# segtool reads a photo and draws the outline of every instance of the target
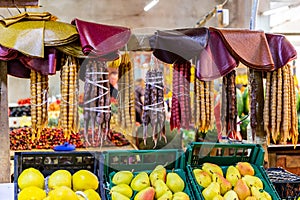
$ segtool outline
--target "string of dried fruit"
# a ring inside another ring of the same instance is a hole
[[[195,98],[193,108],[194,106],[195,111],[194,115],[195,121],[195,126],[197,130],[198,131],[204,133],[213,128],[214,124],[214,107],[213,105],[214,101],[213,90],[214,85],[213,81],[207,81],[207,82],[196,79],[195,81],[194,79],[194,92]]]
[[[70,56],[66,56],[64,64],[61,68],[61,100],[60,111],[59,124],[62,129],[63,127],[65,138],[69,139],[72,132],[78,132],[78,117],[79,117],[77,112],[78,86],[78,72],[79,66],[78,61],[74,58]]]
[[[195,104],[197,96],[196,98],[195,93],[196,89],[195,78],[196,80],[195,73],[195,66],[192,66],[191,69],[190,73],[191,73],[190,81],[193,85],[193,90],[190,91],[190,98],[191,102],[190,100],[191,116],[191,124],[196,124],[196,118],[195,120],[196,113],[196,109]]]
[[[118,88],[119,92],[118,97],[118,120],[124,130],[129,133],[132,133],[135,127],[135,103],[134,99],[135,95],[134,86],[134,73],[131,61],[128,53],[126,53],[122,55],[121,59],[121,63],[118,69],[118,74],[119,78],[118,83]]]
[[[275,144],[279,141],[285,145],[291,138],[293,145],[297,144],[298,138],[298,123],[296,105],[295,90],[295,86],[293,76],[292,76],[290,67],[291,66],[287,65],[276,71],[271,72],[267,72],[266,85],[266,101],[264,109],[264,128],[267,134],[267,138],[268,145],[270,142],[269,138],[271,138]]]
[[[222,128],[222,132],[223,136],[228,136],[234,139],[238,139],[236,132],[237,124],[237,116],[236,95],[235,77],[236,77],[235,71],[232,71],[225,76],[223,77],[222,96],[221,114]]]
[[[237,113],[236,94],[236,86],[235,84],[236,74],[234,70],[228,74],[229,78],[228,77],[229,82],[228,89],[229,99],[228,97],[229,107],[229,119],[228,126],[229,124],[228,133],[233,135],[234,138],[237,138],[236,134],[237,128]]]
[[[257,118],[257,113],[256,106],[258,98],[257,95],[258,85],[254,77],[255,77],[255,73],[252,69],[249,74],[250,85],[249,89],[250,99],[250,123],[252,135],[252,139],[254,140],[256,136],[256,132],[258,123]]]
[[[32,134],[32,139],[35,139],[35,137],[39,138],[41,134],[42,129],[47,126],[48,122],[48,111],[47,107],[48,101],[48,76],[46,75],[42,75],[41,73],[31,70],[31,75],[30,79],[31,83],[30,85],[31,93],[31,119],[33,131]]]
[[[145,99],[144,103],[143,122],[143,133],[144,143],[146,143],[148,127],[149,123],[151,123],[152,129],[152,138],[154,142],[154,148],[156,147],[159,135],[160,140],[163,136],[165,143],[167,140],[165,133],[165,121],[166,115],[165,117],[164,98],[164,92],[163,75],[162,71],[156,69],[153,70],[148,70],[146,74],[146,80]]]
[[[149,71],[147,71],[146,76],[145,92],[144,97],[144,106],[142,118],[143,124],[143,136],[144,144],[146,145],[147,136],[148,126],[150,122],[150,118],[151,112],[148,108],[147,106],[151,105],[151,91],[150,76],[151,72]]]
[[[86,69],[85,77],[84,106],[84,122],[85,120],[84,129],[84,134],[87,145],[98,146],[103,144],[103,139],[106,139],[109,131],[110,125],[111,110],[110,103],[110,89],[108,77],[108,72],[106,67],[106,63],[96,59],[92,59],[87,62]],[[89,132],[89,124],[91,127],[91,135]],[[90,142],[90,134],[91,136],[92,145]],[[97,130],[97,137],[94,136]],[[96,130],[96,124],[98,127]]]
[[[192,63],[189,62],[181,64],[175,63],[173,66],[173,92],[172,97],[171,122],[171,131],[175,128],[180,129],[180,128],[189,129],[190,123],[191,114],[190,109],[190,72],[191,64]]]

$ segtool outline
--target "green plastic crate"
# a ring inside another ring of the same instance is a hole
[[[185,191],[189,194],[192,200],[194,200],[193,191],[189,180],[185,171],[185,155],[182,149],[162,149],[160,150],[115,150],[103,152],[104,158],[104,188],[110,188],[114,185],[110,182],[113,174],[119,171],[124,170],[134,171],[135,174],[142,171],[145,171],[149,173],[158,165],[164,165],[168,172],[173,170],[177,173],[183,178],[186,183]],[[111,198],[107,189],[106,191],[106,196],[107,200],[110,200]]]
[[[188,148],[186,152],[187,162],[187,171],[189,180],[193,189],[194,194],[196,199],[200,200],[204,199],[202,195],[202,191],[204,188],[197,183],[193,173],[193,169],[197,168],[201,168],[203,163],[208,162],[216,164],[220,166],[225,174],[227,169],[229,165],[234,165],[238,162],[248,162],[252,165],[255,170],[256,175],[261,179],[264,184],[264,189],[271,195],[273,200],[281,199],[280,198],[274,187],[268,178],[267,174],[262,166],[264,161],[264,150],[260,145],[256,144],[241,144],[219,143],[197,142],[193,142]]]

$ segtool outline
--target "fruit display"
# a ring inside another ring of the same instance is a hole
[[[72,200],[102,200],[97,190],[99,186],[99,181],[97,176],[91,172],[87,170],[83,169],[76,172],[72,175],[69,171],[61,169],[55,171],[46,177],[38,170],[34,168],[30,167],[21,172],[17,180],[17,184],[19,189],[18,196],[18,200],[28,200],[32,199],[39,200],[63,200],[67,199]]]
[[[248,162],[239,162],[234,165],[226,166],[220,166],[216,164],[208,162],[204,162],[200,168],[194,168],[192,172],[195,183],[201,187],[197,187],[205,200],[216,199],[232,200],[233,199],[239,200],[252,199],[262,199],[269,200],[276,199],[276,197],[272,198],[272,194],[269,192],[273,190],[272,189],[269,184],[266,178],[256,166],[252,165]]]
[[[71,134],[69,140],[64,137],[63,129],[59,128],[44,128],[40,131],[41,135],[39,138],[33,138],[31,137],[33,130],[34,129],[26,127],[24,128],[14,129],[10,132],[9,137],[10,135],[10,149],[13,150],[21,150],[42,149],[52,149],[54,146],[63,144],[67,142],[74,145],[78,148],[80,148],[84,147],[83,145],[82,136],[78,133],[73,133]]]
[[[168,170],[162,165],[157,165],[154,169],[150,171],[146,171],[134,172],[126,170],[122,170],[117,172],[112,172],[110,175],[110,189],[107,193],[107,198],[114,200],[122,199],[127,200],[131,199],[136,200],[176,200],[187,200],[192,199],[188,184],[184,171],[182,169]]]

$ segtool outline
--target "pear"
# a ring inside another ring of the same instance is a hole
[[[155,193],[155,189],[152,187],[148,187],[140,191],[135,195],[134,200],[154,200]]]
[[[272,198],[269,193],[262,189],[258,188],[254,186],[252,186],[251,189],[252,196],[256,197],[256,199],[263,200],[272,200]]]
[[[158,200],[172,200],[173,199],[173,195],[171,191],[166,191],[168,192],[165,192],[162,196],[157,199]]]
[[[112,200],[129,200],[131,199],[126,196],[120,193],[116,192],[112,192],[111,195]]]
[[[155,190],[155,198],[157,199],[159,198],[164,194],[169,191],[171,190],[169,188],[164,181],[159,179],[160,180],[157,180],[154,188]]]
[[[223,177],[223,171],[221,167],[215,164],[206,162],[207,163],[203,163],[202,168],[202,170],[206,171],[208,173],[212,176],[213,173],[217,172],[221,174]]]
[[[212,200],[224,200],[223,196],[219,195],[215,196],[214,196]]]
[[[250,187],[254,186],[260,189],[263,189],[263,182],[258,177],[249,175],[245,175],[242,179],[245,181],[249,188],[252,188]]]
[[[120,171],[115,174],[114,175],[112,178],[112,183],[114,183],[116,185],[124,183],[125,184],[129,185],[133,177],[133,173],[129,171]]]
[[[202,191],[202,194],[205,200],[210,200],[214,198],[214,196],[220,195],[220,184],[216,182],[212,182],[209,186]]]
[[[133,197],[132,196],[133,192],[130,186],[124,183],[117,185],[112,187],[110,191],[110,193],[117,192],[126,196],[129,198]]]
[[[177,173],[173,172],[169,172],[167,175],[166,180],[166,184],[170,189],[173,193],[180,192],[182,192],[184,190],[185,186],[185,182],[183,180]]]
[[[224,196],[223,195],[224,200],[239,200],[238,196],[234,190],[228,190],[230,191],[226,192]]]
[[[196,180],[199,185],[205,188],[212,182],[211,176],[206,172],[200,169],[197,168],[193,170],[193,173]]]
[[[241,175],[239,171],[236,167],[231,165],[231,166],[228,167],[226,173],[226,179],[230,182],[232,186],[236,186],[235,185],[238,179],[241,179]]]
[[[247,185],[245,181],[243,179],[239,179],[234,187],[234,190],[237,194],[240,200],[245,200],[249,195],[250,197],[251,193],[250,189]]]
[[[218,173],[214,173],[212,176],[212,181],[215,182],[219,183],[220,185],[220,191],[221,195],[223,195],[228,191],[232,189],[232,186],[230,182],[221,175]]]
[[[148,174],[145,172],[139,172],[132,180],[130,184],[131,188],[136,191],[140,191],[150,186],[150,182]]]
[[[184,192],[177,192],[173,194],[173,199],[171,200],[190,200],[189,196]]]
[[[236,167],[239,171],[242,176],[249,175],[255,176],[254,175],[255,173],[254,169],[249,162],[238,162],[236,165]]]
[[[257,200],[256,197],[252,196],[248,196],[245,200]]]
[[[153,171],[151,172],[149,176],[151,185],[154,186],[155,186],[155,181],[159,179],[163,180],[164,182],[166,181],[166,177],[167,173],[166,168],[162,165],[157,165]]]

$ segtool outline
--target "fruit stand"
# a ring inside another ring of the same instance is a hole
[[[268,149],[262,149],[260,145],[243,143],[237,127],[238,122],[237,118],[238,112],[236,82],[236,69],[241,61],[249,70],[250,123],[253,142],[260,142],[265,145],[271,142],[297,145],[298,135],[298,128],[293,77],[288,63],[296,57],[296,53],[292,45],[281,35],[269,34],[259,31],[218,29],[205,27],[162,31],[158,30],[149,39],[149,46],[153,53],[150,64],[145,75],[145,97],[141,124],[136,134],[133,81],[134,67],[127,51],[120,56],[119,52],[129,41],[131,34],[130,29],[93,23],[76,19],[70,24],[56,22],[51,14],[45,13],[40,16],[32,16],[27,12],[28,16],[5,27],[0,27],[3,34],[12,33],[11,37],[17,37],[16,28],[32,26],[47,33],[44,41],[39,40],[38,49],[27,48],[31,43],[18,47],[12,39],[0,40],[3,52],[1,63],[0,130],[4,133],[8,133],[7,74],[30,79],[31,126],[14,130],[10,134],[1,134],[1,159],[8,161],[1,164],[0,182],[9,182],[10,178],[10,148],[19,152],[14,152],[14,172],[15,198],[25,196],[34,191],[43,198],[47,196],[44,190],[44,178],[48,177],[48,188],[56,190],[50,183],[56,173],[61,173],[58,178],[66,176],[69,181],[62,185],[69,186],[72,179],[73,188],[68,187],[56,192],[74,195],[72,190],[96,192],[103,199],[140,199],[166,197],[176,199],[211,199],[212,194],[232,196],[242,198],[243,193],[257,197],[263,195],[268,199],[280,199],[263,168],[264,156]],[[61,76],[60,82],[61,98],[57,127],[48,127],[48,76],[56,73],[59,69]],[[216,133],[213,143],[194,143],[186,145],[185,153],[180,139],[174,141],[176,147],[160,149],[159,143],[171,144],[169,134],[182,136],[184,130],[192,130],[195,135],[202,134]],[[107,65],[109,61],[118,70],[121,92],[117,102],[119,106],[113,119],[108,78],[109,73]],[[129,142],[116,133],[137,137],[147,150],[121,151],[105,149],[108,139]],[[157,61],[167,63],[168,71],[171,78],[170,120],[166,118],[164,77],[168,75]],[[218,181],[228,177],[221,176],[234,170],[239,172],[239,181],[226,183],[230,187],[217,189]],[[84,80],[83,113],[83,125],[80,127],[78,85],[79,79]],[[266,102],[263,110],[257,110],[257,105],[264,101],[263,95],[258,95],[263,86],[262,81],[254,78],[254,73],[266,78]],[[197,171],[212,172],[216,167],[218,172],[210,177],[212,185],[202,183],[197,176]],[[94,180],[90,187],[76,187],[77,172],[85,173],[85,179]],[[66,142],[77,147],[77,152],[52,152],[53,148]],[[35,188],[28,188],[22,176],[32,172],[40,178],[33,180]],[[248,183],[248,176],[257,176],[263,185],[254,185]],[[215,83],[217,79],[221,80],[220,97],[216,102]],[[125,182],[120,181],[124,176],[117,173],[127,173]],[[252,42],[243,44],[245,37]],[[151,141],[151,149],[145,145]],[[158,171],[163,174],[163,178],[159,178]],[[83,151],[79,148],[87,148],[89,152]],[[173,43],[175,38],[181,45]],[[244,172],[242,168],[247,168],[250,172]],[[118,194],[124,189],[126,194]],[[105,46],[106,39],[110,45]],[[30,18],[41,18],[35,21]],[[120,34],[118,38],[112,36]],[[152,176],[157,176],[153,181]],[[20,63],[14,63],[20,59]]]

